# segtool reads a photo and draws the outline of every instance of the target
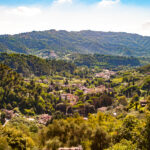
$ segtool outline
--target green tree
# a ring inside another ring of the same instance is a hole
[[[93,136],[93,138],[91,148],[93,150],[103,150],[103,149],[108,147],[110,142],[110,138],[103,128],[99,127],[97,127]]]

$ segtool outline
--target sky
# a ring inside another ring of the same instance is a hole
[[[142,34],[140,35],[150,36],[150,0],[0,0],[0,34],[16,34],[24,32],[36,31],[40,31],[53,29],[60,30],[75,31],[86,30],[103,31],[124,32]]]

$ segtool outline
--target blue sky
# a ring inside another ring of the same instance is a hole
[[[50,4],[55,0],[0,0],[0,5],[27,5],[40,4],[45,5]],[[150,5],[150,0],[121,0],[121,3],[124,4],[133,5],[137,5],[142,6],[140,5],[145,6]],[[79,2],[79,1],[85,3],[91,4],[96,3],[102,1],[100,0],[75,0]]]
[[[150,36],[150,0],[0,0],[0,34],[14,34],[24,32],[29,32],[35,30],[39,31],[52,29],[61,30],[75,31],[84,30],[107,31],[121,32],[138,33],[136,34],[146,35]]]
[[[142,6],[146,5],[144,6],[150,5],[150,0],[122,0],[123,5],[124,4],[128,4],[141,5],[139,6],[144,5]]]
[[[49,4],[54,0],[0,0],[0,4],[3,5],[26,5],[39,4]]]

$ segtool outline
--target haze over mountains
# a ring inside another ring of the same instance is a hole
[[[141,35],[125,33],[121,32],[117,33],[113,32],[102,32],[86,30],[78,32],[70,32],[63,30],[58,31],[54,30],[50,30],[46,31],[35,31],[27,33],[23,33],[14,35],[1,35],[0,38],[0,52],[14,52],[18,53],[31,54],[43,57],[49,57],[52,55],[57,56],[61,56],[72,53],[92,54],[96,53],[101,54],[111,55],[126,56],[146,56],[146,57],[150,56],[150,37],[146,36],[141,36]]]

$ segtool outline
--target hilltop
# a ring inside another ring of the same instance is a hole
[[[25,33],[18,34],[14,35],[1,35],[0,38],[0,52],[12,52],[36,55],[42,57],[61,57],[67,54],[73,53],[92,54],[96,53],[101,54],[111,55],[128,56],[150,56],[150,37],[146,36],[136,35],[138,34],[132,34],[120,32],[103,32],[86,30],[78,32],[70,32],[63,30],[58,31],[54,30],[49,30],[47,31],[36,31]]]

